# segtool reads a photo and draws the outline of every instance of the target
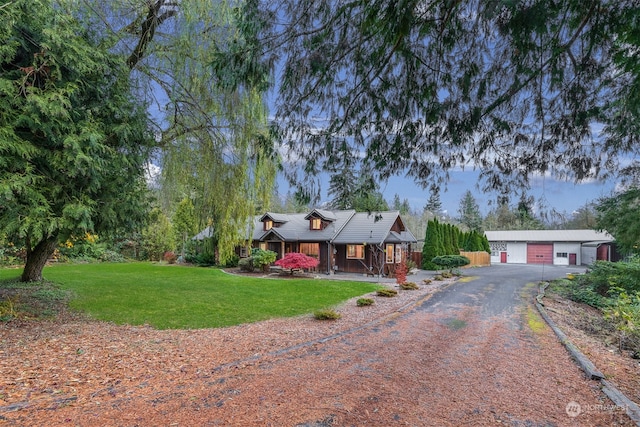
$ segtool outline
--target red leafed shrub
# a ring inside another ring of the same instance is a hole
[[[175,264],[177,260],[177,256],[174,252],[170,251],[168,251],[164,253],[163,257],[166,262],[170,264]]]
[[[402,284],[406,282],[407,272],[408,272],[408,268],[405,262],[403,261],[396,265],[395,271],[396,281],[398,284]]]
[[[319,263],[318,259],[309,256],[301,253],[287,253],[282,259],[275,261],[275,265],[277,265],[285,269],[290,269],[292,275],[294,269],[308,269],[317,267]]]

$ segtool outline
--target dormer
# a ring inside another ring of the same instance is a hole
[[[337,219],[334,213],[330,211],[323,210],[315,209],[304,218],[309,221],[309,230],[322,230],[326,228],[329,224],[333,223]]]
[[[267,212],[259,219],[263,224],[263,231],[267,231],[273,228],[277,228],[289,221],[288,215],[275,213]]]

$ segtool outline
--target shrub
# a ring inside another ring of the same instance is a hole
[[[398,292],[397,290],[391,289],[382,289],[377,291],[377,295],[383,297],[393,297],[397,296]]]
[[[126,259],[122,254],[112,250],[105,250],[100,257],[99,260],[103,262],[126,262]]]
[[[341,318],[341,314],[337,313],[335,310],[329,309],[322,309],[314,312],[314,318],[318,320],[336,320],[340,318]]]
[[[470,259],[464,256],[460,255],[445,255],[441,256],[433,257],[432,262],[442,268],[445,268],[451,270],[455,268],[464,266],[470,264]]]
[[[601,309],[607,306],[609,299],[594,291],[590,283],[582,278],[578,277],[577,280],[559,279],[552,282],[552,290],[573,301],[586,304]]]
[[[428,285],[432,283],[432,279],[423,279],[423,284]]]
[[[243,258],[239,260],[238,265],[241,271],[249,272],[253,272],[254,271],[253,258],[251,257],[246,257],[248,258]]]
[[[445,278],[441,275],[435,275],[433,279],[433,280],[438,281],[443,281],[444,279]]]
[[[408,282],[400,284],[400,288],[404,290],[415,290],[419,289],[419,287],[416,283],[412,282]]]
[[[175,264],[177,260],[177,255],[172,251],[166,251],[163,256],[164,261],[168,263],[169,264]]]
[[[579,277],[580,281],[585,280],[589,282],[592,289],[601,295],[606,296],[611,288],[620,288],[628,292],[640,291],[640,260],[636,259],[632,259],[627,262],[619,262],[597,261],[592,265],[588,274]]]
[[[441,277],[445,279],[451,278],[455,275],[451,272],[442,272],[440,275]]]
[[[397,264],[395,269],[396,283],[401,284],[406,282],[406,280],[408,269],[406,263],[403,261],[398,264]]]
[[[277,253],[273,251],[255,248],[252,249],[251,258],[252,258],[253,268],[258,269],[263,269],[271,264],[275,261],[277,257]]]
[[[405,261],[407,268],[408,272],[409,272],[417,268],[417,265],[413,260],[409,259]]]
[[[610,306],[604,310],[604,317],[613,322],[618,332],[619,344],[619,349],[621,352],[625,349],[629,349],[635,354],[640,353],[640,292],[627,293],[623,288],[614,288],[611,293],[613,293]]]
[[[374,300],[370,298],[359,298],[356,303],[357,303],[357,306],[369,306],[374,304]]]
[[[301,253],[288,253],[281,259],[275,262],[275,264],[285,269],[290,269],[292,275],[294,269],[308,269],[317,267],[320,261],[317,259]]]
[[[241,258],[237,255],[235,254],[225,263],[224,267],[229,268],[231,268],[238,267],[240,259]]]
[[[206,250],[196,255],[194,261],[198,266],[211,266],[215,264],[215,254]]]

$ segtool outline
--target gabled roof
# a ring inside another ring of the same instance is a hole
[[[252,240],[261,241],[275,240],[293,242],[330,242],[336,244],[371,244],[417,242],[413,234],[404,227],[399,211],[390,211],[371,213],[358,213],[354,210],[334,211],[316,209],[309,213],[303,213],[285,214],[268,212],[260,216],[253,216],[253,227]],[[320,217],[327,223],[323,230],[311,230],[309,220],[316,217]],[[266,218],[281,224],[277,227],[267,230],[263,230],[263,222]],[[211,237],[212,229],[208,227],[193,238],[200,241],[205,237]],[[399,231],[393,230],[396,223],[401,227]],[[247,226],[247,237],[250,237],[249,226]]]
[[[501,230],[497,231],[485,231],[488,241],[533,242],[585,242],[600,241],[611,242],[615,239],[607,232],[603,232],[592,230]]]
[[[353,217],[340,233],[333,240],[333,244],[381,244],[385,242],[393,243],[410,242],[416,242],[415,237],[406,229],[398,233],[391,230],[398,219],[402,225],[399,211],[386,211],[384,212],[368,213],[364,212],[356,213]]]
[[[355,214],[355,210],[337,211],[324,211],[316,210],[309,214],[302,213],[294,214],[286,214],[288,221],[283,223],[278,227],[271,230],[264,231],[260,223],[256,225],[257,232],[254,232],[254,240],[269,240],[269,233],[273,231],[273,237],[285,241],[312,242],[331,241],[350,219]],[[309,225],[309,221],[313,216],[313,212],[322,212],[324,219],[330,217],[334,219],[328,223],[323,230],[310,230]]]
[[[259,221],[263,221],[266,219],[270,219],[275,222],[281,223],[285,223],[289,221],[290,219],[290,215],[286,214],[269,212],[267,212],[261,217],[260,217]]]
[[[334,212],[326,210],[319,209],[315,209],[304,218],[308,220],[314,217],[318,217],[322,219],[331,222],[338,220]]]

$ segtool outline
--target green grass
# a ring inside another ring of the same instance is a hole
[[[59,284],[61,289],[72,291],[71,307],[87,314],[96,319],[122,324],[139,325],[147,324],[159,329],[196,328],[209,328],[222,327],[280,317],[289,317],[309,313],[335,305],[347,299],[377,290],[379,286],[373,283],[314,279],[264,279],[233,276],[216,269],[174,266],[145,263],[112,264],[64,264],[45,268],[43,275],[45,279]],[[0,269],[0,287],[8,285],[7,279],[15,279],[22,271],[14,269]]]

